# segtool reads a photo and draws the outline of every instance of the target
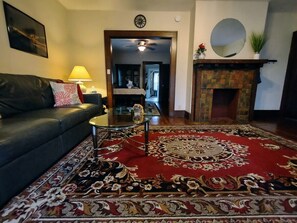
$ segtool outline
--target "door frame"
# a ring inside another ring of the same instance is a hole
[[[106,78],[107,96],[107,106],[112,108],[113,104],[113,97],[112,74],[112,49],[111,38],[138,38],[143,39],[147,38],[154,39],[152,38],[171,39],[170,54],[170,73],[169,96],[169,116],[174,116],[175,89],[176,71],[177,44],[177,31],[136,31],[114,30],[105,30],[104,33],[105,55]]]

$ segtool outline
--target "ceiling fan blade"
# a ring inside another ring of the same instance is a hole
[[[153,51],[154,49],[155,51],[155,48],[147,46],[146,48]]]
[[[135,44],[133,44],[129,45],[123,46],[128,48],[132,47],[136,47]]]

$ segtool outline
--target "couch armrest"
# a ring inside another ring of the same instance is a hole
[[[103,108],[102,95],[99,93],[94,93],[90,94],[83,94],[84,100],[85,103],[89,103],[98,105],[100,110],[99,111],[100,116],[102,113],[103,115]]]

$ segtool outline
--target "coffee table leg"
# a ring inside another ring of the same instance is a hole
[[[96,126],[92,126],[92,134],[93,146],[94,148],[93,149],[94,157],[96,160],[97,156],[96,151],[98,146],[97,139],[97,130]]]
[[[144,124],[145,139],[145,154],[148,155],[148,149],[149,135],[149,121],[146,121]]]

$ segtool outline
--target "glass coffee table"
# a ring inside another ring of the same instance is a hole
[[[97,157],[96,152],[96,151],[101,149],[98,146],[98,137],[97,130],[101,130],[107,132],[109,135],[111,131],[112,132],[117,131],[122,132],[125,130],[129,130],[129,129],[133,130],[136,127],[143,125],[144,127],[144,146],[146,156],[148,153],[149,129],[149,126],[150,118],[145,116],[139,117],[134,117],[133,114],[123,114],[117,110],[113,109],[108,109],[107,113],[103,115],[97,116],[90,119],[89,123],[92,127],[92,136],[94,151],[94,155],[95,159]]]

